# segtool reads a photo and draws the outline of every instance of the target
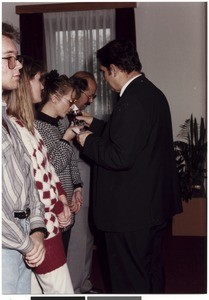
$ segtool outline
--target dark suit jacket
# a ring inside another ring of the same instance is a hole
[[[118,232],[133,231],[146,226],[150,226],[159,224],[167,220],[175,214],[181,211],[181,203],[173,147],[172,128],[170,112],[168,103],[163,93],[146,78],[142,75],[131,82],[128,86],[116,105],[107,123],[94,119],[89,129],[95,133],[88,136],[83,149],[85,155],[92,159],[95,163],[94,174],[94,194],[93,198],[94,216],[95,223],[98,228],[105,231],[114,231]]]

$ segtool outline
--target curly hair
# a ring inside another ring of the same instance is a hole
[[[62,96],[67,95],[71,89],[75,94],[75,98],[77,99],[79,98],[81,94],[81,90],[85,89],[88,85],[87,81],[88,80],[74,77],[69,78],[65,75],[59,75],[58,71],[57,70],[53,70],[49,72],[44,74],[43,79],[44,90],[42,92],[42,99],[41,108],[50,100],[53,95]]]

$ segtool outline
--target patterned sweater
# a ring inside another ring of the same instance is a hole
[[[82,183],[76,157],[71,143],[64,140],[62,138],[65,132],[69,125],[67,117],[63,118],[65,119],[53,118],[41,112],[40,111],[37,115],[36,125],[38,130],[41,135],[48,150],[50,162],[52,163],[58,176],[67,195],[68,202],[70,203],[72,198],[73,192],[75,188],[82,186]]]
[[[40,198],[41,202],[45,205],[45,222],[47,230],[49,235],[45,241],[45,245],[47,253],[44,261],[39,267],[35,269],[36,273],[43,274],[51,271],[57,268],[62,265],[66,262],[66,258],[63,254],[63,248],[57,215],[63,211],[63,203],[57,198],[61,195],[65,194],[59,179],[52,165],[49,161],[48,156],[47,149],[44,144],[43,140],[37,130],[33,134],[25,127],[21,121],[13,117],[10,117],[11,121],[16,127],[20,134],[23,142],[31,158],[34,171],[34,176],[35,182]]]
[[[47,230],[49,235],[48,238],[55,236],[59,231],[59,225],[58,220],[56,216],[58,214],[63,210],[63,206],[62,202],[57,199],[59,195],[65,194],[64,190],[63,190],[59,179],[55,172],[53,166],[49,163],[47,151],[42,138],[36,129],[34,135],[30,132],[26,128],[21,121],[11,116],[11,120],[17,128],[21,135],[23,142],[31,157],[32,162],[34,170],[34,175],[35,181],[39,194],[41,202],[43,202],[45,206],[45,219]]]

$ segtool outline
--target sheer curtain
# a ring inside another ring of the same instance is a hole
[[[44,13],[44,24],[46,48],[47,66],[48,71],[56,68],[60,74],[65,74],[69,76],[73,75],[76,71],[85,70],[94,74],[97,82],[97,96],[95,99],[93,104],[88,107],[88,112],[92,115],[104,119],[111,113],[114,103],[114,96],[101,77],[96,58],[96,51],[110,41],[115,38],[115,10],[108,9],[108,10],[79,11],[73,12],[49,13]]]

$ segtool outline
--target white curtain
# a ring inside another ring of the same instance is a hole
[[[115,10],[95,10],[91,11],[80,11],[72,12],[50,13],[45,13],[44,17],[45,39],[46,43],[47,65],[47,70],[57,69],[60,74],[73,75],[76,71],[85,70],[93,73],[97,81],[97,96],[95,99],[93,104],[89,106],[88,111],[91,115],[104,119],[111,113],[114,103],[114,96],[101,77],[96,58],[96,51],[106,44],[106,43],[115,38]]]

